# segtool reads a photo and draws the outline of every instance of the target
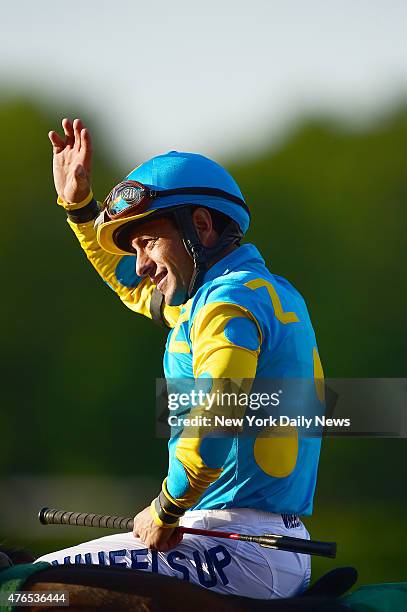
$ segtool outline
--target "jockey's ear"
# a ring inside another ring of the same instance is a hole
[[[211,247],[215,245],[217,240],[218,236],[214,228],[211,214],[207,208],[201,207],[197,207],[194,211],[192,216],[195,227],[200,240],[205,247]]]

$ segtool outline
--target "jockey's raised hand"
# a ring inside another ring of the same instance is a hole
[[[92,148],[90,134],[80,119],[70,120],[65,117],[62,121],[62,127],[66,138],[62,138],[56,131],[50,131],[48,135],[53,147],[53,172],[55,187],[58,195],[64,202],[73,204],[82,202],[89,194],[91,190],[91,168]]]

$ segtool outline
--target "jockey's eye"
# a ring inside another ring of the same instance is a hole
[[[152,248],[156,243],[158,239],[157,237],[150,237],[142,240],[142,248],[146,249],[147,248]]]

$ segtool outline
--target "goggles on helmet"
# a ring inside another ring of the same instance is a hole
[[[246,204],[242,199],[227,192],[221,189],[206,187],[183,187],[174,189],[160,190],[155,190],[151,189],[139,182],[132,180],[125,180],[115,186],[103,202],[103,210],[111,220],[114,220],[145,212],[149,209],[154,200],[160,197],[166,197],[176,195],[206,195],[223,198],[231,201],[241,206],[249,212]]]

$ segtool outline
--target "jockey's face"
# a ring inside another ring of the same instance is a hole
[[[180,233],[172,219],[158,217],[134,226],[131,233],[131,244],[137,255],[136,264],[136,273],[142,277],[149,277],[151,281],[164,296],[166,305],[180,305],[185,301],[185,297],[193,272],[193,264],[192,259],[184,246]],[[199,208],[194,211],[193,220],[201,240],[206,246],[210,246],[216,241],[217,235],[213,229],[211,216],[206,209]]]

